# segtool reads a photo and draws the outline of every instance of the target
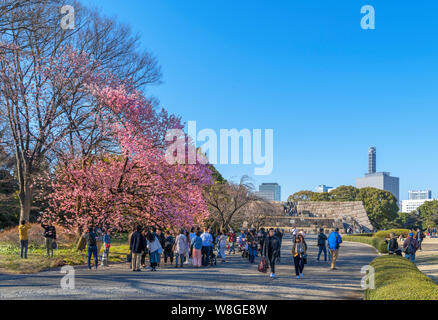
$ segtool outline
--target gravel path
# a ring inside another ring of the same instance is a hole
[[[428,276],[438,284],[438,238],[424,238],[422,245],[422,251],[417,251],[416,256],[416,264],[420,271],[424,272]]]
[[[360,287],[361,267],[368,264],[376,255],[376,251],[371,247],[358,243],[347,242],[342,244],[337,266],[339,270],[329,271],[329,262],[316,262],[317,249],[315,236],[309,236],[307,240],[309,247],[309,261],[305,268],[303,279],[296,279],[291,254],[291,239],[286,236],[283,242],[282,259],[276,270],[277,279],[271,280],[268,274],[262,274],[257,271],[257,264],[251,265],[238,254],[229,256],[227,262],[214,267],[199,269],[188,267],[175,269],[164,265],[158,272],[143,271],[136,273],[130,272],[128,264],[119,264],[90,271],[84,267],[75,267],[75,277],[76,281],[74,290],[63,290],[60,286],[61,279],[64,275],[58,269],[31,275],[0,275],[0,299],[7,299],[362,299],[362,291]]]

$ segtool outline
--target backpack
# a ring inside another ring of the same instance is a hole
[[[326,238],[324,234],[321,234],[318,236],[318,240],[317,245],[320,246],[325,246],[325,244]]]
[[[408,245],[406,249],[405,253],[410,255],[415,253],[415,248],[413,244],[413,241],[411,240]]]
[[[95,246],[97,245],[96,240],[96,235],[93,233],[89,233],[89,235],[87,241],[87,245],[90,246]]]

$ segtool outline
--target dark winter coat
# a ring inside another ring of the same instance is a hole
[[[280,240],[275,236],[270,237],[269,235],[265,237],[262,253],[262,256],[269,257],[276,257],[279,255],[280,249]]]
[[[139,232],[137,231],[132,234],[130,244],[130,250],[134,253],[138,254],[143,252],[144,250],[145,252],[145,244],[146,242],[145,237]]]
[[[44,230],[43,236],[46,238],[50,238],[56,240],[56,230],[54,226],[44,225],[46,224],[41,224],[41,225]]]

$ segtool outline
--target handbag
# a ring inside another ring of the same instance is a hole
[[[302,259],[304,264],[307,264],[307,254],[301,254],[301,259]]]
[[[53,250],[54,248],[54,250],[58,249],[58,246],[56,241],[53,241],[51,246]]]
[[[258,271],[264,273],[266,273],[268,268],[268,265],[265,257],[262,257],[258,266]]]

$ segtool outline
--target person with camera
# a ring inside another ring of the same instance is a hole
[[[53,225],[51,221],[48,221],[46,225],[44,222],[40,225],[44,230],[43,235],[45,239],[46,251],[46,255],[49,259],[49,257],[53,257],[54,250],[57,246],[56,241],[56,229]]]

